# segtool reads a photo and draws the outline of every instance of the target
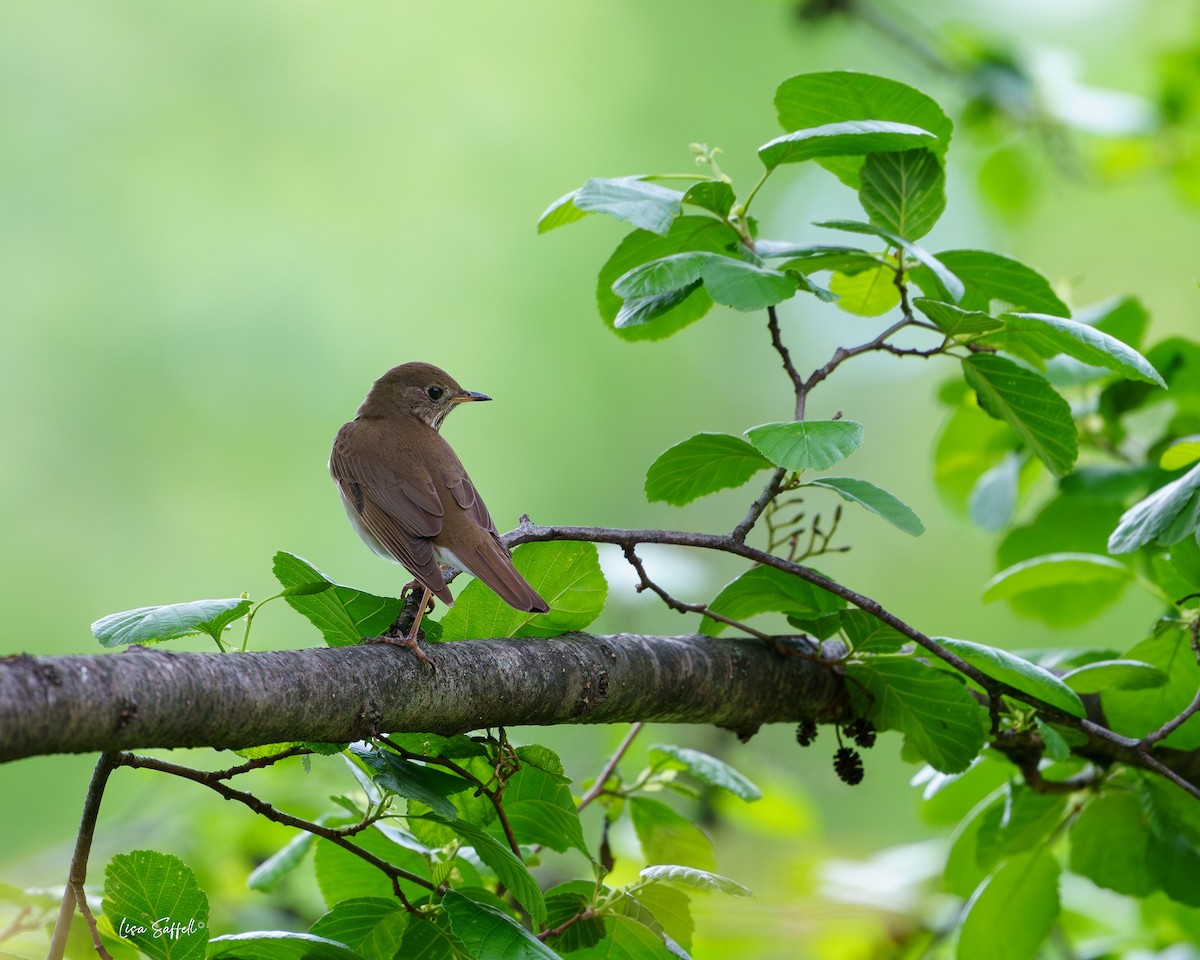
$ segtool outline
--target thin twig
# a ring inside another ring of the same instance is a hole
[[[646,727],[642,721],[633,724],[613,754],[602,769],[591,787],[581,798],[577,805],[576,810],[582,810],[604,793],[604,784],[613,773],[636,737]]]
[[[115,754],[116,765],[155,770],[192,781],[211,789],[226,799],[240,802],[268,820],[308,832],[333,843],[377,868],[391,879],[398,896],[410,911],[415,909],[399,890],[398,881],[404,880],[432,891],[437,889],[435,884],[425,878],[393,865],[348,840],[346,833],[363,829],[361,825],[343,829],[332,828],[284,813],[252,794],[231,788],[213,777],[210,773],[155,758],[129,753]]]
[[[103,794],[110,775],[118,764],[118,755],[104,752],[98,759],[87,791],[79,830],[60,909],[46,960],[59,960],[63,957],[75,908],[79,907],[87,921],[97,953],[103,960],[112,960],[101,941],[94,919],[87,907],[84,890],[88,861]]]

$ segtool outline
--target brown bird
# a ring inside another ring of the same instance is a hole
[[[425,590],[414,625],[402,645],[409,646],[424,663],[431,663],[417,644],[417,632],[431,595],[452,606],[453,600],[439,564],[452,564],[481,580],[509,605],[522,611],[548,612],[548,605],[515,568],[487,510],[456,454],[438,432],[448,413],[462,402],[490,400],[485,394],[464,390],[451,376],[432,364],[413,362],[392,368],[375,382],[353,420],[342,426],[335,439],[329,465],[348,517],[362,540],[378,554],[403,565]]]

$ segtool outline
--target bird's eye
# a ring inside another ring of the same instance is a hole
[[[440,386],[430,386],[427,391],[427,395],[433,400],[439,400],[442,396],[444,391]]]

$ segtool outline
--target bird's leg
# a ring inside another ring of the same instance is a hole
[[[375,638],[370,638],[363,642],[381,642],[409,648],[420,661],[436,672],[436,666],[426,655],[418,643],[420,623],[425,613],[432,608],[431,591],[414,581],[404,588],[401,594],[408,593],[396,622],[383,634]],[[421,587],[423,591],[422,598],[413,615],[411,600],[415,593],[415,587]],[[412,622],[410,627],[406,622],[411,616]]]

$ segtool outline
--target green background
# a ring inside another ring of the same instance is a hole
[[[778,82],[799,71],[854,68],[886,74],[925,89],[958,117],[965,90],[866,26],[806,24],[779,2],[317,3],[280,0],[239,4],[7,4],[0,8],[0,262],[4,301],[0,361],[0,517],[5,634],[0,653],[96,653],[87,624],[110,611],[195,598],[274,593],[269,561],[278,548],[302,555],[335,579],[377,592],[396,591],[405,578],[361,546],[346,522],[324,465],[333,436],[385,368],[414,358],[434,362],[497,402],[456,414],[445,430],[505,530],[524,512],[539,522],[722,529],[743,516],[752,487],[679,508],[644,503],[643,472],[662,449],[700,430],[733,432],[790,415],[791,399],[761,317],[721,309],[664,343],[626,344],[604,329],[594,307],[595,274],[623,229],[602,217],[538,238],[534,223],[547,205],[591,176],[692,169],[688,142],[711,143],[743,192],[760,172],[754,149],[779,133],[770,99]],[[1130,597],[1097,628],[1056,634],[977,599],[992,569],[990,539],[947,514],[931,489],[939,372],[926,363],[873,358],[849,366],[813,396],[809,416],[844,414],[865,424],[867,441],[843,471],[886,486],[916,509],[929,531],[916,541],[860,511],[842,526],[853,550],[820,565],[926,631],[1016,648],[1066,642],[1130,645],[1156,612],[1149,601]],[[924,245],[996,249],[1040,268],[1075,305],[1135,291],[1152,310],[1152,339],[1195,331],[1196,212],[1153,175],[1100,185],[1033,143],[1027,155],[1030,196],[1005,181],[999,210],[976,189],[980,168],[999,146],[1024,151],[1021,135],[969,136],[959,131],[950,151],[949,210]],[[766,730],[746,749],[719,731],[669,729],[648,736],[722,753],[769,793],[715,833],[720,870],[758,891],[756,901],[701,901],[699,955],[764,955],[815,924],[806,900],[820,856],[852,857],[940,832],[922,823],[891,737],[867,757],[867,784],[851,790],[833,777],[829,737],[800,752],[787,729]],[[214,934],[271,924],[303,929],[320,906],[302,882],[289,895],[298,917],[242,887],[246,872],[287,837],[187,785],[120,770],[107,795],[92,861],[93,881],[113,853],[151,845],[188,860],[214,899]],[[1153,80],[1148,58],[1195,30],[1187,4],[956,4],[952,25],[938,3],[905,4],[905,13],[937,30],[977,33],[1076,58],[1082,80],[1145,94]],[[48,757],[0,766],[0,879],[24,887],[62,883],[92,758]],[[822,170],[781,170],[757,201],[763,236],[824,240],[810,220],[858,215],[854,196]],[[878,324],[805,302],[782,310],[798,364],[817,367],[836,344],[868,337]],[[685,632],[697,625],[634,593],[618,556],[600,631]],[[688,600],[712,596],[737,567],[675,551],[643,551],[653,575]],[[262,786],[298,813],[319,814],[348,783],[327,760],[310,774],[263,775]],[[623,730],[515,731],[564,751],[573,777],[594,775]],[[256,646],[315,644],[312,627],[277,604],[256,620]],[[822,935],[837,937],[839,918],[823,918]]]

